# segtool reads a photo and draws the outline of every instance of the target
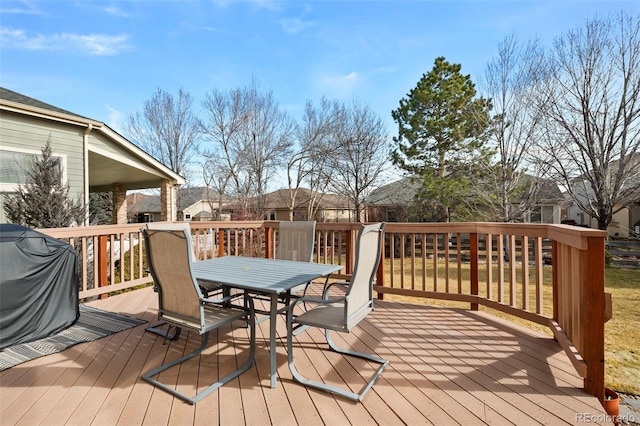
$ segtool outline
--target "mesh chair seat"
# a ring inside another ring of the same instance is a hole
[[[318,306],[317,308],[309,310],[295,318],[295,323],[302,325],[310,325],[321,328],[336,330],[345,330],[344,315],[345,307],[343,303],[336,302],[331,304]]]
[[[203,305],[203,312],[202,323],[194,321],[192,318],[185,318],[178,314],[172,313],[169,311],[164,311],[162,317],[165,321],[169,321],[181,327],[192,329],[197,331],[201,334],[205,333],[237,320],[243,319],[247,313],[243,310],[232,308],[225,308],[217,306]]]

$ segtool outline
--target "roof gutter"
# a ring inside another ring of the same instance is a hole
[[[54,120],[68,124],[78,125],[84,127],[90,125],[96,128],[102,127],[103,123],[83,117],[75,115],[62,113],[60,112],[22,104],[4,99],[0,99],[0,105],[1,109],[7,111],[49,120],[54,119]]]

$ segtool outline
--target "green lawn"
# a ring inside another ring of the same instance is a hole
[[[605,385],[615,390],[627,393],[640,394],[640,269],[607,268],[605,272],[605,291],[612,294],[613,310],[613,318],[605,324]],[[390,295],[386,295],[385,299],[459,307],[469,309],[468,303],[460,303],[429,299],[429,300]],[[551,267],[544,267],[544,314],[551,317]],[[492,310],[480,307],[496,315],[551,335],[551,331],[546,327],[523,320]],[[462,282],[462,293],[468,293],[469,264],[463,264],[460,271]],[[457,290],[457,267],[450,263],[449,280],[453,292]],[[444,267],[442,261],[438,266],[438,291],[445,292]],[[426,290],[433,290],[433,267],[427,265],[426,272],[427,277]],[[395,286],[399,286],[400,266],[395,262]],[[405,267],[405,288],[409,288],[410,278],[409,267]],[[533,287],[530,292],[530,304],[535,307],[535,294]],[[480,281],[486,280],[486,272],[480,268]],[[532,287],[535,279],[531,270],[529,276]],[[480,283],[480,294],[486,293],[484,285]],[[505,292],[505,302],[509,303],[508,288]],[[521,294],[516,294],[517,303],[520,304]],[[519,269],[516,282],[520,283],[521,278]],[[494,266],[494,280],[497,272]],[[494,286],[494,295],[498,287]]]

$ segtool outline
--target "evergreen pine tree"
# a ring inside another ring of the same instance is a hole
[[[33,228],[48,228],[65,227],[84,223],[86,208],[79,200],[72,200],[69,196],[69,185],[62,182],[62,172],[59,158],[53,156],[49,139],[41,151],[42,156],[34,161],[26,173],[27,177],[25,185],[20,185],[15,195],[7,197],[3,206],[7,217],[10,222]]]

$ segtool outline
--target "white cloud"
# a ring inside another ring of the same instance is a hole
[[[129,13],[116,6],[111,5],[111,6],[104,7],[103,10],[108,14],[113,16],[127,18],[131,16]]]
[[[284,19],[280,21],[281,26],[286,33],[292,34],[296,34],[314,25],[314,23],[310,21],[305,21],[301,19],[297,18],[293,18],[291,19]]]
[[[356,72],[351,72],[348,74],[339,76],[333,75],[328,75],[322,76],[317,80],[319,85],[320,92],[330,97],[345,98],[350,98],[361,79],[359,74]]]
[[[215,27],[209,26],[202,26],[197,28],[203,31],[219,33],[227,33],[227,31],[223,29]]]
[[[383,66],[376,68],[374,71],[375,74],[391,74],[396,72],[400,69],[399,68],[398,66]]]
[[[5,28],[0,28],[0,43],[6,48],[13,48],[31,50],[69,51],[83,53],[87,53],[91,55],[117,55],[123,51],[130,50],[130,46],[126,43],[130,36],[123,34],[118,35],[90,34],[86,35],[69,33],[30,36],[23,30],[16,30]]]
[[[0,14],[13,14],[36,15],[41,15],[42,13],[40,9],[35,5],[31,2],[27,1],[22,1],[16,6],[7,8],[5,4],[0,7]]]
[[[122,134],[124,115],[121,111],[114,108],[108,105],[105,105],[109,112],[108,117],[108,126],[116,131],[121,134]]]
[[[277,11],[281,10],[281,6],[278,1],[272,0],[250,0],[250,3],[257,7],[261,9],[264,9],[272,11]]]

